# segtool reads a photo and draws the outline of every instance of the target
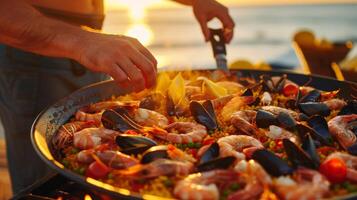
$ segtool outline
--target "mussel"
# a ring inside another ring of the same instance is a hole
[[[315,141],[314,141],[309,133],[307,133],[302,141],[302,148],[309,156],[314,163],[316,167],[317,168],[320,164],[320,159],[316,150],[316,145]]]
[[[253,96],[253,92],[252,89],[248,88],[240,95],[243,96]]]
[[[295,168],[301,166],[313,169],[316,169],[319,165],[319,164],[314,162],[310,156],[302,149],[288,139],[283,139],[283,145],[288,159],[292,164]]]
[[[315,140],[315,144],[317,142],[322,144],[325,145],[330,145],[331,143],[331,141],[326,139],[318,133],[315,130],[308,126],[301,123],[298,123],[295,127],[298,133],[299,138],[302,140],[304,140],[306,136],[306,134],[310,134],[310,136]]]
[[[312,117],[307,121],[309,126],[319,135],[323,138],[324,138],[325,141],[329,143],[332,143],[333,140],[328,128],[328,125],[324,117],[317,115]]]
[[[107,110],[106,110],[103,112],[101,120],[104,127],[108,129],[116,130],[117,131],[124,132],[128,130],[134,130],[139,131],[142,129],[141,125],[139,125],[135,122],[125,113],[121,114],[111,109]]]
[[[296,124],[297,124],[295,120],[289,113],[285,112],[281,112],[276,116],[277,120],[282,127],[287,128],[292,128],[296,126]]]
[[[319,90],[315,89],[309,92],[304,96],[300,99],[300,103],[315,102],[316,102],[320,101],[321,97],[321,92]]]
[[[134,154],[139,154],[144,152],[150,148],[157,145],[157,143],[153,140],[149,138],[143,136],[133,135],[124,134],[116,136],[115,140],[116,144],[120,147],[120,151],[124,153],[129,155]]]
[[[271,175],[275,177],[278,177],[284,175],[288,175],[293,173],[294,169],[288,165],[285,161],[280,158],[273,153],[265,149],[260,149],[258,150],[257,150],[253,153],[252,158],[256,161]]]
[[[218,143],[214,142],[216,143],[212,143],[208,149],[204,152],[200,159],[199,163],[201,164],[207,162],[216,158],[219,156],[219,151],[220,149]]]
[[[165,106],[165,98],[166,98],[162,93],[156,92],[157,93],[153,93],[147,96],[140,101],[139,107],[151,110],[159,110]]]
[[[168,152],[167,154],[168,146],[164,145],[160,145],[158,146],[154,146],[150,148],[144,152],[142,157],[141,162],[143,164],[149,163],[155,160],[160,158],[164,158],[168,159],[169,157]]]
[[[344,115],[357,114],[357,100],[351,100],[347,102],[347,105],[342,108],[338,114],[339,115]]]
[[[197,167],[197,171],[201,172],[205,171],[209,171],[215,169],[225,169],[229,168],[235,161],[237,159],[233,156],[228,156],[226,157],[216,158],[198,165]]]
[[[323,116],[327,116],[330,115],[330,110],[328,106],[326,104],[318,102],[309,102],[305,103],[299,103],[298,106],[301,112],[302,112],[308,116],[319,115]]]
[[[208,110],[201,104],[199,102],[195,101],[191,101],[190,104],[190,110],[192,115],[197,123],[199,123],[205,126],[209,131],[216,130],[218,127],[216,120],[215,115],[213,108],[208,108]],[[210,106],[209,103],[205,103],[209,106]],[[213,113],[208,112],[211,111],[213,111]]]
[[[352,145],[347,148],[347,152],[352,155],[357,156],[357,143],[356,143]]]
[[[279,124],[277,120],[275,115],[273,113],[266,111],[260,109],[260,110],[257,111],[256,118],[256,123],[259,128],[267,128],[271,125],[277,125]]]

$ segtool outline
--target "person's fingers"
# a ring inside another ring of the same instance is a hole
[[[120,87],[127,88],[129,86],[129,82],[128,75],[122,70],[118,64],[114,64],[111,68],[109,72],[109,74]]]
[[[156,70],[157,65],[157,61],[153,54],[144,46],[136,39],[133,40],[135,41],[133,41],[136,46],[138,47],[139,51],[143,54],[154,64],[155,70]]]
[[[204,16],[198,16],[196,17],[199,23],[206,42],[209,41],[210,36],[210,32],[207,25],[207,18]]]
[[[145,89],[145,81],[143,76],[142,73],[129,58],[123,58],[118,61],[118,64],[122,70],[126,73],[129,79],[129,82],[130,84],[136,92],[140,91],[144,89]]]
[[[143,54],[136,49],[132,48],[130,54],[130,58],[131,60],[141,72],[145,79],[145,87],[148,88],[152,87],[155,85],[156,81],[156,68],[153,63],[148,60]]]
[[[235,24],[233,20],[229,14],[227,9],[227,11],[225,12],[220,12],[220,14],[216,17],[222,22],[224,29],[224,34],[226,43],[228,43],[232,40],[233,36],[233,33]]]

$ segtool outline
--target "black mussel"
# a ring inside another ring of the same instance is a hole
[[[294,169],[289,166],[286,162],[277,156],[273,153],[265,149],[260,149],[258,150],[257,150],[253,153],[252,158],[256,161],[271,175],[275,177],[278,177],[284,175],[288,175],[293,173]]]
[[[329,131],[328,125],[324,117],[317,115],[308,119],[308,125],[319,135],[325,139],[323,140],[329,141],[327,142],[332,143],[332,137]]]
[[[175,116],[176,114],[176,110],[175,105],[172,99],[169,95],[166,95],[166,110],[168,115],[171,116]]]
[[[216,158],[219,156],[219,151],[220,149],[218,143],[214,142],[216,143],[211,144],[209,148],[204,152],[200,159],[199,163],[201,164],[207,162]]]
[[[285,104],[286,108],[292,109],[296,109],[297,107],[297,101],[294,99],[290,99],[288,100],[287,100]]]
[[[309,156],[314,163],[316,167],[318,167],[320,163],[320,160],[318,154],[316,150],[316,142],[314,141],[309,133],[307,133],[304,140],[302,142],[302,148]]]
[[[299,115],[298,119],[301,121],[306,121],[309,119],[309,115],[308,117],[307,115],[303,113],[299,113]]]
[[[197,171],[201,172],[206,171],[208,171],[216,169],[225,169],[229,168],[235,161],[237,159],[233,156],[226,156],[228,157],[217,158],[204,163],[198,165],[197,167]]]
[[[115,140],[117,145],[119,146],[121,150],[120,151],[126,154],[139,154],[144,152],[150,148],[157,145],[157,143],[153,140],[144,136],[130,135],[123,134],[121,135],[116,136]]]
[[[300,110],[300,111],[309,116],[317,115],[326,116],[330,115],[330,110],[328,106],[326,104],[318,102],[308,102],[306,103],[299,103],[298,106]]]
[[[283,126],[285,128],[292,128],[296,126],[296,122],[295,120],[289,113],[285,112],[280,112],[277,116],[277,120],[281,126]]]
[[[273,92],[275,92],[275,89],[274,84],[270,76],[268,75],[263,75],[259,78],[261,78],[261,80],[263,88],[264,91]]]
[[[288,139],[283,139],[283,145],[288,159],[292,164],[295,168],[301,166],[313,169],[315,169],[319,166],[318,165],[316,166],[315,162],[311,159],[309,155],[302,149]]]
[[[338,114],[339,115],[344,115],[357,114],[357,100],[351,100],[347,102],[347,105],[342,108]]]
[[[256,116],[256,123],[259,128],[267,128],[271,125],[278,125],[278,122],[275,115],[273,113],[266,111],[262,110],[258,110]]]
[[[275,85],[275,92],[280,92],[284,87],[287,79],[287,75],[285,74],[281,76],[281,77]]]
[[[141,128],[141,126],[137,124],[132,120],[131,121],[130,117],[124,114],[120,114],[117,112],[113,110],[109,109],[104,111],[101,118],[102,123],[105,128],[114,130],[122,132],[124,132],[128,130],[134,130],[139,131]]]
[[[260,97],[256,97],[254,101],[251,103],[247,105],[251,106],[258,106],[259,105],[261,101]]]
[[[352,155],[357,156],[357,143],[356,143],[352,145],[347,148],[347,152]]]
[[[205,126],[209,131],[211,130],[215,130],[219,127],[218,126],[216,122],[211,116],[208,112],[203,106],[203,105],[196,101],[191,101],[190,104],[190,110],[192,115],[197,123],[199,123]]]
[[[164,104],[165,96],[163,94],[156,92],[158,93],[153,93],[147,96],[140,101],[139,107],[151,110],[158,110],[163,107],[165,103]]]
[[[149,163],[155,160],[160,158],[164,158],[168,159],[169,157],[168,152],[167,154],[168,147],[165,145],[160,145],[158,146],[154,146],[150,148],[144,152],[142,157],[141,162],[143,164]]]
[[[300,103],[315,102],[316,102],[320,101],[321,97],[321,92],[318,90],[315,89],[309,92],[304,96],[300,99]]]
[[[249,88],[247,88],[242,94],[241,96],[253,96],[253,91]]]
[[[207,100],[202,103],[203,106],[211,117],[215,122],[217,124],[216,114],[215,113],[212,101],[211,100]]]
[[[301,123],[298,123],[295,127],[297,131],[299,137],[302,142],[309,133],[313,139],[318,141],[320,144],[327,145],[331,145],[331,141],[326,139],[316,132],[315,130],[308,126]]]

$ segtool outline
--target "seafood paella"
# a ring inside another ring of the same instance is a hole
[[[160,74],[155,88],[122,96],[115,96],[102,102],[95,102],[79,109],[67,123],[61,126],[51,140],[51,145],[58,158],[65,167],[83,176],[90,177],[111,185],[141,194],[149,194],[161,197],[181,199],[311,199],[331,198],[357,192],[357,100],[353,96],[349,99],[339,98],[339,91],[322,91],[309,86],[308,82],[304,85],[297,85],[285,76],[274,76],[262,75],[258,80],[250,78],[240,78],[228,72],[218,71],[198,72],[169,72]]]

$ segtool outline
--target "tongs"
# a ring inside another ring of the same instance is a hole
[[[220,69],[227,71],[228,71],[227,61],[226,56],[226,49],[223,32],[223,29],[211,29],[210,27],[210,40],[216,62],[217,68]]]

